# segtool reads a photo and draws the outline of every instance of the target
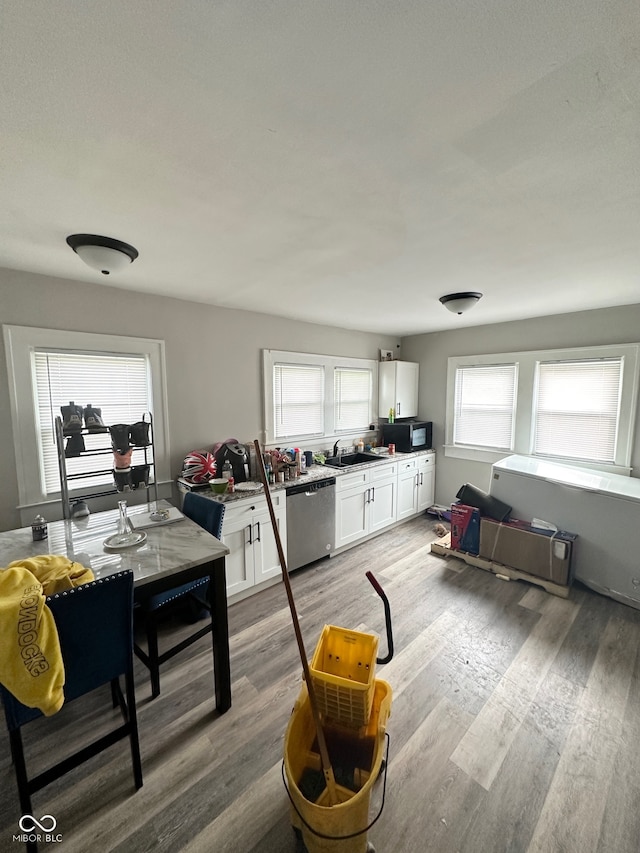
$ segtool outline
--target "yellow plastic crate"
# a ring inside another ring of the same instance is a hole
[[[325,624],[309,668],[320,713],[330,719],[351,727],[360,727],[368,724],[371,712],[375,686],[375,667],[379,641],[376,636]]]

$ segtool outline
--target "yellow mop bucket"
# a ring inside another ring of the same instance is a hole
[[[285,783],[291,802],[291,824],[302,837],[308,853],[365,853],[367,846],[366,833],[382,813],[386,783],[388,740],[386,725],[391,710],[392,692],[389,683],[376,678],[370,718],[368,724],[357,731],[328,723],[323,728],[336,779],[336,789],[340,803],[328,805],[328,790],[325,785],[320,756],[317,746],[316,730],[306,685],[304,685],[294,707],[285,735],[284,764]],[[370,795],[384,763],[383,788],[379,810],[373,820],[369,820]]]

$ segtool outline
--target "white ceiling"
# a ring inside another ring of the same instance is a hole
[[[3,0],[0,22],[0,266],[352,328],[399,335],[640,302],[640,3],[633,0],[290,0]],[[141,255],[125,272],[106,278],[90,270],[65,244],[66,236],[79,231],[112,236],[133,244]],[[471,312],[459,318],[442,308],[437,297],[458,290],[481,290],[485,296]]]

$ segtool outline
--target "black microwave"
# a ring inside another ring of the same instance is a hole
[[[432,448],[432,422],[412,421],[397,421],[393,423],[386,423],[382,425],[384,445],[394,444],[397,452],[410,452]]]

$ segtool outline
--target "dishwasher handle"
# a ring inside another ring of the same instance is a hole
[[[393,658],[394,652],[393,638],[391,620],[390,604],[386,595],[380,584],[370,571],[366,571],[366,576],[369,581],[382,600],[384,606],[388,653],[385,657],[376,659],[376,664],[386,664]]]

